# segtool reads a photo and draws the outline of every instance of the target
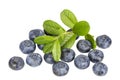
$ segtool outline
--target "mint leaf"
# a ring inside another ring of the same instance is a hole
[[[76,40],[76,35],[74,33],[68,40],[62,47],[63,48],[71,48],[75,42]]]
[[[59,61],[61,56],[61,49],[59,40],[56,40],[54,43],[52,51],[52,54],[55,61]]]
[[[38,44],[46,44],[55,40],[57,38],[50,36],[45,36],[47,35],[43,36],[39,36],[34,39],[34,42]]]
[[[71,28],[73,28],[76,23],[78,22],[76,17],[75,16],[70,10],[64,9],[61,13],[60,15],[62,22],[66,25]]]
[[[76,23],[73,28],[73,32],[78,35],[80,36],[84,36],[87,35],[90,29],[89,23],[86,21],[81,21],[77,23]]]
[[[93,36],[89,34],[88,33],[85,37],[85,39],[91,42],[93,50],[94,49],[96,48],[96,41],[95,41]]]
[[[50,42],[50,43],[45,44],[43,50],[44,53],[46,54],[51,53],[53,48],[54,42]]]
[[[51,20],[46,20],[43,24],[44,30],[48,33],[54,35],[60,35],[60,34],[65,32],[65,30],[57,23]]]
[[[61,47],[64,48],[71,48],[75,41],[76,37],[77,36],[73,33],[71,32],[67,32],[64,34],[64,38],[61,43]]]

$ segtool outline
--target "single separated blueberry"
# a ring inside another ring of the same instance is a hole
[[[84,69],[88,68],[90,64],[90,60],[89,60],[88,56],[82,55],[78,55],[74,60],[74,62],[75,66],[79,69]]]
[[[96,63],[102,61],[104,57],[104,55],[102,51],[95,49],[96,50],[91,50],[88,55],[89,59],[94,63]]]
[[[95,63],[93,66],[93,71],[96,75],[101,76],[103,76],[107,74],[108,70],[108,68],[106,64],[99,62],[100,63]]]
[[[53,73],[58,76],[63,76],[67,74],[69,70],[69,66],[65,63],[60,61],[61,62],[54,63],[52,67]]]
[[[32,53],[34,54],[29,54],[26,59],[26,62],[29,66],[36,67],[40,65],[42,61],[42,59],[41,55],[37,53]]]
[[[25,63],[24,65],[24,61],[21,57],[16,56],[12,57],[9,61],[9,67],[14,70],[20,70],[24,67]]]
[[[103,49],[105,49],[109,47],[111,45],[112,41],[110,37],[106,35],[100,35],[102,36],[98,36],[96,39],[96,42],[98,46],[99,47]]]
[[[55,63],[55,62],[51,53],[47,54],[44,54],[44,58],[45,62],[51,64]]]
[[[70,30],[67,30],[67,32],[72,32],[72,29],[68,29]],[[78,35],[76,38],[76,41],[79,37]]]
[[[36,48],[36,46],[34,42],[30,40],[25,40],[21,42],[19,46],[20,50],[25,54],[29,54],[34,52]]]
[[[71,62],[75,57],[75,52],[71,49],[66,48],[62,50],[61,56],[61,60],[65,61],[66,62]]]
[[[77,44],[77,48],[80,52],[85,53],[90,51],[91,47],[91,43],[87,40],[79,40]]]
[[[29,39],[33,41],[34,41],[34,40],[36,37],[44,35],[44,32],[40,29],[34,29],[30,31],[29,34]]]

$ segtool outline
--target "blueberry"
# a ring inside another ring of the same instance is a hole
[[[40,50],[43,50],[44,45],[37,45]]]
[[[75,52],[71,49],[66,48],[62,50],[61,56],[61,60],[65,61],[66,62],[70,62],[74,59],[75,55]]]
[[[63,76],[67,74],[69,70],[69,66],[65,63],[60,61],[58,62],[53,64],[52,69],[54,74],[58,76]]]
[[[68,29],[70,30],[67,30],[67,32],[72,32],[72,29]],[[76,41],[79,37],[78,35],[76,38]]]
[[[41,55],[37,53],[32,53],[34,54],[29,54],[26,59],[26,62],[29,66],[36,67],[40,65],[42,61],[42,59]]]
[[[20,70],[24,67],[25,63],[24,65],[24,61],[21,57],[16,56],[12,57],[9,61],[9,67],[14,70]]]
[[[96,50],[91,50],[88,55],[89,59],[94,63],[96,63],[102,61],[104,57],[104,55],[102,51],[95,49]]]
[[[45,62],[49,63],[50,64],[56,63],[55,62],[51,53],[47,54],[45,54],[44,57]]]
[[[36,48],[36,46],[34,42],[30,40],[25,40],[21,42],[19,46],[20,50],[25,54],[29,54],[34,52]]]
[[[93,67],[93,71],[96,75],[101,76],[107,75],[105,74],[108,72],[108,68],[107,65],[106,65],[103,63],[98,62],[100,63],[95,63]]]
[[[29,39],[33,41],[34,41],[34,40],[36,37],[44,35],[44,32],[40,29],[34,29],[30,31],[29,34]]]
[[[96,39],[96,42],[98,46],[99,47],[103,49],[105,49],[109,47],[111,45],[112,41],[110,37],[106,35],[100,35],[102,36],[98,36]]]
[[[80,52],[85,53],[90,51],[91,47],[91,43],[87,40],[79,40],[77,44],[77,48]]]
[[[74,62],[75,66],[79,69],[84,69],[88,68],[90,64],[90,60],[89,60],[88,56],[82,55],[78,55],[74,60]]]

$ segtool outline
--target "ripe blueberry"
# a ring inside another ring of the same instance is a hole
[[[97,76],[102,76],[106,75],[107,71],[108,73],[108,69],[107,65],[106,65],[103,63],[102,63],[98,62],[100,63],[95,63],[93,67],[93,70],[94,74],[99,75]]]
[[[44,45],[37,45],[40,50],[43,50]]]
[[[66,48],[62,50],[61,56],[61,60],[65,61],[66,62],[70,62],[74,59],[75,55],[75,52],[71,49]]]
[[[111,45],[112,41],[110,37],[106,35],[100,35],[102,36],[98,36],[96,39],[96,42],[98,46],[99,47],[105,49],[109,47]]]
[[[77,48],[80,52],[85,53],[90,51],[91,47],[91,43],[87,40],[79,40],[77,44]]]
[[[50,64],[56,63],[55,62],[51,53],[47,54],[45,54],[44,57],[45,62],[49,63]]]
[[[12,57],[9,61],[9,67],[14,70],[20,70],[24,67],[25,63],[24,65],[24,61],[21,57],[16,56]]]
[[[60,61],[61,62],[54,63],[52,67],[53,73],[58,76],[63,76],[67,74],[69,70],[69,66],[65,63]]]
[[[88,56],[82,55],[78,55],[74,60],[74,62],[75,66],[79,69],[84,69],[88,68],[90,64],[90,60],[89,60]]]
[[[30,40],[25,40],[21,42],[19,46],[20,50],[25,54],[29,54],[34,52],[36,48],[36,46],[34,42]]]
[[[40,54],[36,53],[31,53],[33,54],[29,54],[26,59],[26,62],[29,66],[36,67],[40,65],[42,61],[42,58]]]
[[[91,50],[88,55],[89,59],[94,63],[102,61],[104,57],[104,55],[102,51],[95,49],[96,50]]]
[[[36,37],[44,35],[44,32],[40,29],[34,29],[35,30],[31,30],[29,33],[29,39],[33,41],[34,41],[34,40]]]

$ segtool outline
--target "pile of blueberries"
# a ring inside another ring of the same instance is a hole
[[[92,47],[91,43],[87,40],[83,39],[80,40],[79,40],[76,46],[79,52],[80,51],[82,53],[88,53],[88,56],[81,54],[75,57],[75,53],[74,50],[70,49],[67,48],[62,50],[61,57],[61,61],[57,62],[55,62],[53,58],[51,53],[47,54],[44,54],[44,61],[47,63],[52,64],[52,69],[54,74],[58,76],[63,76],[67,74],[69,70],[69,67],[67,63],[65,62],[69,62],[68,63],[74,60],[74,65],[79,69],[85,69],[89,67],[90,63],[90,61],[94,63],[93,68],[92,68],[94,73],[99,76],[103,76],[107,74],[108,69],[107,65],[101,62],[103,60],[104,56],[103,52],[101,50],[95,49],[90,48]],[[35,49],[36,49],[36,45],[37,45],[40,50],[42,50],[44,46],[45,45],[40,45],[35,44],[34,41],[35,38],[39,36],[46,35],[51,35],[46,32],[39,29],[34,29],[29,32],[29,40],[25,40],[20,43],[19,47],[22,53],[27,54],[26,61],[27,64],[32,67],[36,67],[40,65],[41,64],[43,60],[42,61],[42,56],[38,53],[34,53]],[[14,70],[20,70],[24,67],[25,63],[23,59],[21,57],[15,56],[11,58],[10,57],[9,63],[9,67]],[[105,49],[109,47],[111,45],[112,41],[109,36],[105,35],[100,35],[102,36],[98,36],[96,39],[97,46],[103,49]],[[68,31],[70,31],[69,29]]]

